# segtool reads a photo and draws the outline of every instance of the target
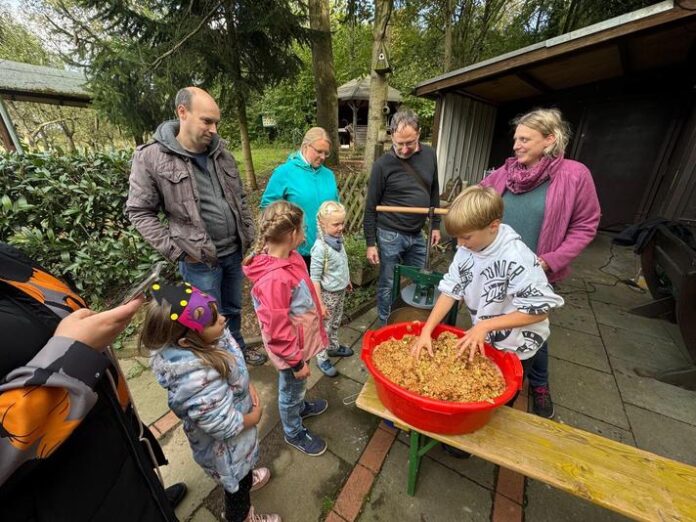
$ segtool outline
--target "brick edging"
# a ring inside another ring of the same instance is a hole
[[[180,419],[175,415],[173,411],[169,410],[166,414],[162,416],[154,422],[149,425],[148,427],[158,440],[165,436],[169,432],[173,430],[180,422]]]
[[[397,435],[397,430],[388,426],[382,421],[368,443],[360,458],[340,492],[331,512],[327,515],[326,522],[353,522],[359,514],[365,499],[369,493],[376,476],[379,472],[384,461]]]

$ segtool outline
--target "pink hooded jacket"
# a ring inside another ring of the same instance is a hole
[[[243,267],[243,271],[253,284],[251,291],[253,305],[257,315],[264,344],[270,359],[279,370],[286,369],[296,365],[302,360],[306,361],[328,346],[328,340],[317,304],[319,300],[303,259],[297,252],[292,251],[287,259],[278,258],[264,254],[256,254],[249,264]]]
[[[550,268],[547,275],[550,282],[557,282],[567,277],[570,273],[570,264],[595,237],[599,224],[601,213],[595,186],[590,172],[585,165],[574,160],[564,159],[556,170],[550,176],[550,182],[546,197],[545,211],[538,242],[536,254],[544,259]],[[507,172],[504,165],[482,180],[481,185],[492,187],[501,195],[506,191]]]

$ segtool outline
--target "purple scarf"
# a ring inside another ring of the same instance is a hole
[[[506,188],[515,194],[519,194],[528,192],[536,188],[551,178],[554,174],[563,160],[563,154],[556,157],[545,156],[533,166],[529,168],[521,164],[513,157],[506,160],[504,168],[507,174],[506,181]]]

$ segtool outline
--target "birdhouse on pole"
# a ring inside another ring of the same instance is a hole
[[[381,43],[379,49],[376,64],[374,68],[375,72],[382,74],[386,74],[392,71],[389,60],[387,49],[384,43]]]

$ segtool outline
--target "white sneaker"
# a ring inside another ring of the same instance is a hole
[[[253,492],[259,490],[267,484],[271,477],[271,473],[269,469],[265,467],[261,467],[252,470],[252,485],[250,491]]]
[[[252,506],[249,512],[245,522],[282,522],[280,515],[276,514],[259,514],[255,513],[254,507]]]

